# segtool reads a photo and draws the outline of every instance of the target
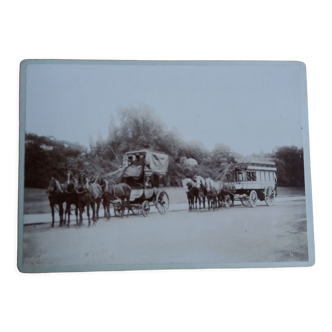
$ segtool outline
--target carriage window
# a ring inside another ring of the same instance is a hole
[[[256,181],[256,172],[247,172],[247,181]]]
[[[261,181],[260,172],[258,172],[260,171],[256,172],[257,181]]]
[[[243,181],[243,176],[242,172],[238,172],[237,175],[238,182],[239,181]]]
[[[251,172],[247,172],[247,181],[252,181],[252,173]]]

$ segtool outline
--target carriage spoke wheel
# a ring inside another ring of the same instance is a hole
[[[249,202],[248,204],[248,198],[246,197],[242,198],[240,198],[240,200],[242,204],[242,205],[247,206],[248,206]]]
[[[224,200],[224,204],[226,208],[230,208],[232,203],[232,201],[230,195],[225,195]]]
[[[264,191],[265,203],[269,206],[271,206],[273,204],[275,197],[275,191],[272,186],[267,186],[269,187],[266,187]]]
[[[141,209],[140,205],[136,204],[134,206],[133,204],[130,208],[130,209],[134,215],[138,215],[141,214]]]
[[[250,193],[249,198],[249,202],[250,206],[254,208],[255,206],[256,208],[257,202],[257,192],[254,190],[253,189]]]
[[[156,207],[160,214],[164,215],[165,214],[166,214],[169,208],[169,199],[168,194],[164,191],[159,191],[156,198],[156,204],[155,202]]]
[[[142,214],[145,218],[150,212],[150,204],[146,199],[142,204],[141,209],[142,207]]]
[[[120,217],[122,218],[124,214],[124,209],[122,209],[122,205],[120,204],[115,204],[114,207],[114,213],[116,217]]]

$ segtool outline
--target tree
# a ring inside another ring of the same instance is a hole
[[[304,187],[304,171],[303,152],[303,148],[299,148],[295,146],[284,146],[282,147],[278,147],[274,152],[274,156],[278,171],[277,170],[278,180],[278,184],[284,186]]]

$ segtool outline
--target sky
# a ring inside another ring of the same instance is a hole
[[[150,64],[145,63],[99,62],[51,63],[42,64],[28,63],[27,68],[26,91],[26,132],[49,136],[53,136],[57,139],[80,143],[88,148],[90,135],[95,141],[99,134],[106,139],[111,115],[117,120],[118,110],[129,107],[140,107],[144,105],[154,110],[158,117],[166,123],[169,129],[176,128],[185,141],[199,141],[212,151],[216,143],[223,143],[230,146],[233,151],[246,155],[253,153],[270,152],[277,146],[290,145],[303,146],[302,127],[302,73],[300,63],[295,62],[275,63],[230,63],[224,62],[204,64],[195,62],[182,64],[165,62]]]

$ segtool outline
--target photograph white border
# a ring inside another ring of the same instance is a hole
[[[55,59],[23,58],[20,63],[19,82],[19,164],[18,185],[18,219],[17,227],[18,231],[17,244],[17,265],[19,272],[25,273],[77,272],[108,271],[154,270],[216,269],[243,268],[268,268],[291,267],[309,267],[314,266],[317,262],[315,229],[312,167],[311,152],[310,119],[309,88],[308,63],[304,60],[300,59],[283,60],[275,59],[212,59],[210,60],[229,61],[301,61],[303,68],[301,72],[301,88],[302,118],[303,128],[307,128],[308,131],[304,130],[303,144],[305,179],[305,190],[307,222],[308,252],[308,261],[290,262],[266,262],[244,263],[194,264],[189,263],[183,264],[116,264],[89,266],[42,266],[31,268],[23,265],[23,252],[24,184],[25,139],[26,107],[26,91],[27,65],[31,63],[39,64],[46,63],[50,61],[61,64],[65,63],[72,64],[100,64],[106,61],[114,61],[114,59],[79,59],[75,58]],[[159,65],[163,63],[167,64],[174,61],[180,65],[189,59],[156,60],[146,61],[130,60],[116,60],[124,65],[131,61],[142,62],[149,62],[152,66],[155,62]],[[209,62],[209,60],[199,59],[192,59],[191,61]]]

